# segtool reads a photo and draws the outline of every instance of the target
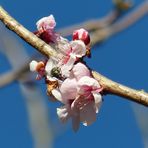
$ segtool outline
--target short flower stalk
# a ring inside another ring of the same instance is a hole
[[[47,43],[54,46],[60,56],[58,56],[56,60],[50,58],[45,61],[32,61],[30,64],[30,70],[37,73],[36,80],[45,79],[47,86],[47,93],[50,97],[56,101],[60,101],[63,105],[57,109],[57,114],[60,120],[64,123],[71,118],[72,122],[73,131],[77,131],[81,122],[85,127],[93,123],[96,119],[96,115],[99,111],[102,103],[102,97],[101,93],[103,89],[100,85],[98,81],[94,79],[89,68],[84,64],[83,57],[90,56],[90,37],[88,32],[84,29],[74,30],[72,38],[73,38],[72,42],[67,40],[54,31],[55,29],[56,23],[53,15],[40,19],[37,23],[37,29],[38,29],[35,33],[36,35]],[[64,44],[56,44],[59,42]]]

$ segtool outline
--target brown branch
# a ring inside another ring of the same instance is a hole
[[[56,56],[56,52],[55,51],[51,46],[47,44],[43,41],[37,37],[37,36],[30,32],[20,24],[14,19],[0,6],[0,19],[6,26],[7,27],[14,32],[24,40],[36,49],[41,53],[46,56],[48,57],[52,56]]]
[[[52,48],[43,41],[39,39],[17,22],[10,16],[8,14],[1,6],[0,8],[0,19],[8,28],[16,33],[27,42],[38,50],[39,52],[48,57],[54,55],[52,56],[56,56],[56,54],[53,48]],[[146,93],[142,91],[135,90],[124,86],[118,83],[114,82],[110,80],[98,73],[94,72],[92,72],[94,76],[99,82],[103,87],[105,91],[109,94],[114,94],[128,99],[143,105],[148,106],[148,93]]]
[[[128,87],[113,81],[100,74],[96,72],[92,72],[93,75],[99,82],[104,89],[104,91],[108,94],[112,94],[120,96],[132,101],[142,104],[146,106],[148,106],[148,93],[146,93],[142,90],[138,90],[132,89]]]
[[[80,28],[84,28],[89,31],[90,31],[103,28],[112,23],[117,19],[119,15],[119,11],[117,11],[116,9],[112,11],[107,14],[107,15],[100,19],[94,19],[84,22],[67,27],[59,29],[56,31],[59,33],[63,36],[68,36],[72,34],[73,30],[79,29]],[[29,72],[26,70],[29,70],[28,65],[31,59],[29,59],[29,61],[26,61],[23,66],[20,66],[19,69],[15,70],[2,74],[1,73],[0,80],[1,80],[0,83],[0,88],[4,87],[9,84],[16,80],[20,77],[21,77],[22,73]]]

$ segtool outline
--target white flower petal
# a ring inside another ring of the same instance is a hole
[[[83,125],[87,126],[93,123],[96,119],[95,105],[94,107],[95,103],[92,101],[90,102],[86,105],[80,110],[80,119],[82,123],[83,121]]]
[[[52,94],[58,101],[63,102],[62,100],[62,96],[59,90],[57,89],[53,89],[51,92]]]
[[[62,66],[61,68],[62,76],[69,77],[70,73],[70,71],[72,68],[76,60],[76,58],[74,57],[70,57],[70,58],[67,63]]]
[[[69,77],[70,73],[70,67],[66,66],[68,65],[63,65],[61,68],[61,72],[63,77]]]
[[[99,112],[102,102],[102,98],[101,94],[97,92],[93,92],[92,94],[93,94],[95,102],[96,112],[97,114]]]
[[[52,68],[54,68],[56,66],[56,62],[54,61],[50,58],[47,62],[46,67],[45,65],[45,70],[48,76],[49,75],[50,77],[51,73],[50,75]]]
[[[80,114],[79,113],[76,115],[77,114],[73,115],[72,116],[72,127],[75,132],[78,131],[80,124]]]
[[[84,43],[80,40],[73,40],[75,41],[71,41],[70,44],[72,48],[72,53],[70,54],[74,54],[76,57],[80,58],[83,57],[86,53],[86,47]]]
[[[68,102],[67,101],[75,99],[77,95],[77,83],[76,79],[72,79],[68,78],[66,79],[65,79],[60,88],[61,93],[62,95],[62,99],[63,97],[64,102]]]
[[[48,75],[46,76],[47,80],[52,81],[57,81],[58,79],[54,77],[52,77]]]
[[[66,106],[60,107],[62,108],[57,108],[57,114],[61,122],[65,123],[69,118],[70,116],[70,112],[69,107],[65,105]]]
[[[30,71],[35,72],[36,70],[36,69],[38,62],[34,60],[32,61],[31,61],[29,65],[30,69]]]
[[[82,77],[78,82],[78,84],[80,87],[84,85],[84,86],[88,86],[93,88],[96,89],[100,87],[100,85],[97,80],[96,80],[93,78],[86,76]]]
[[[79,62],[78,64],[77,62],[76,66],[75,64],[72,70],[73,73],[77,80],[78,80],[84,76],[90,76],[90,72],[88,68],[83,64]]]

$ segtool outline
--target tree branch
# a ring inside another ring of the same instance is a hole
[[[41,40],[33,34],[26,29],[16,21],[1,7],[0,8],[0,19],[9,29],[13,31],[17,34],[27,42],[38,50],[39,52],[48,57],[52,56],[56,56],[56,53],[54,49],[43,41]],[[98,73],[94,72],[92,72],[93,75],[99,82],[103,87],[105,92],[109,94],[114,94],[128,99],[143,105],[148,106],[148,93],[146,93],[142,91],[135,90],[127,87],[115,82],[110,80]]]
[[[140,6],[130,13],[122,19],[104,28],[100,29],[98,29],[91,34],[91,38],[92,42],[91,44],[92,46],[98,43],[99,43],[105,39],[109,37],[114,35],[119,32],[122,31],[133,24],[137,21],[142,17],[147,14],[148,14],[148,2],[146,1],[144,1]]]
[[[142,90],[138,90],[132,89],[128,87],[113,81],[100,74],[96,72],[92,71],[92,73],[96,80],[98,80],[100,84],[104,89],[105,93],[110,94],[112,94],[123,97],[129,100],[136,102],[140,104],[142,104],[146,106],[148,106],[148,93],[147,93]]]
[[[54,56],[54,57],[56,56],[56,52],[55,51],[51,46],[47,44],[42,40],[37,37],[37,36],[30,32],[20,24],[13,18],[0,6],[0,19],[6,26],[8,28],[14,32],[24,40],[36,49],[41,53],[47,57]]]
[[[107,15],[100,19],[94,19],[90,20],[80,23],[67,27],[63,28],[57,30],[58,33],[62,34],[62,36],[68,36],[72,34],[74,30],[78,29],[83,28],[89,31],[98,30],[103,28],[109,25],[115,21],[118,17],[119,15],[119,11],[117,11],[116,9],[112,11],[107,14]]]

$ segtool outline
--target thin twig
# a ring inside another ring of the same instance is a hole
[[[48,45],[36,37],[21,25],[17,22],[10,16],[8,14],[1,6],[0,9],[0,19],[8,28],[16,33],[27,42],[38,50],[39,52],[48,57],[54,55],[54,56],[56,55],[52,53],[55,53],[54,49],[52,48]],[[103,87],[105,91],[109,94],[114,94],[120,96],[121,96],[128,99],[143,105],[148,106],[148,93],[146,93],[142,91],[135,90],[128,87],[126,87],[118,83],[114,82],[110,80],[98,73],[94,72],[93,73],[94,77],[96,78]]]
[[[126,16],[120,21],[116,23],[111,26],[112,34],[116,34],[118,32],[122,30],[122,31],[136,22],[142,17],[145,15],[148,15],[148,2],[147,0],[145,1],[141,4],[138,6],[138,8],[133,11],[133,12]]]
[[[9,71],[11,72],[8,71],[7,73],[1,74],[0,79],[0,88],[4,87],[5,86],[18,79],[18,77],[19,79],[21,75],[27,71],[28,71],[29,67],[28,66],[28,61],[26,65],[26,62],[22,67],[17,70]]]
[[[89,31],[98,30],[96,29],[101,29],[111,24],[117,19],[119,15],[119,11],[117,11],[116,9],[112,11],[107,14],[107,15],[100,19],[94,19],[90,20],[77,24],[67,27],[59,29],[56,31],[58,32],[63,36],[68,36],[72,34],[74,30],[78,29],[83,28]]]
[[[91,44],[92,46],[103,41],[105,39],[109,37],[114,35],[119,32],[122,31],[133,24],[137,21],[142,17],[147,14],[148,14],[148,2],[146,1],[144,1],[140,6],[130,13],[122,19],[118,21],[113,24],[101,29],[99,29],[95,31],[91,34],[91,39],[92,43]]]

